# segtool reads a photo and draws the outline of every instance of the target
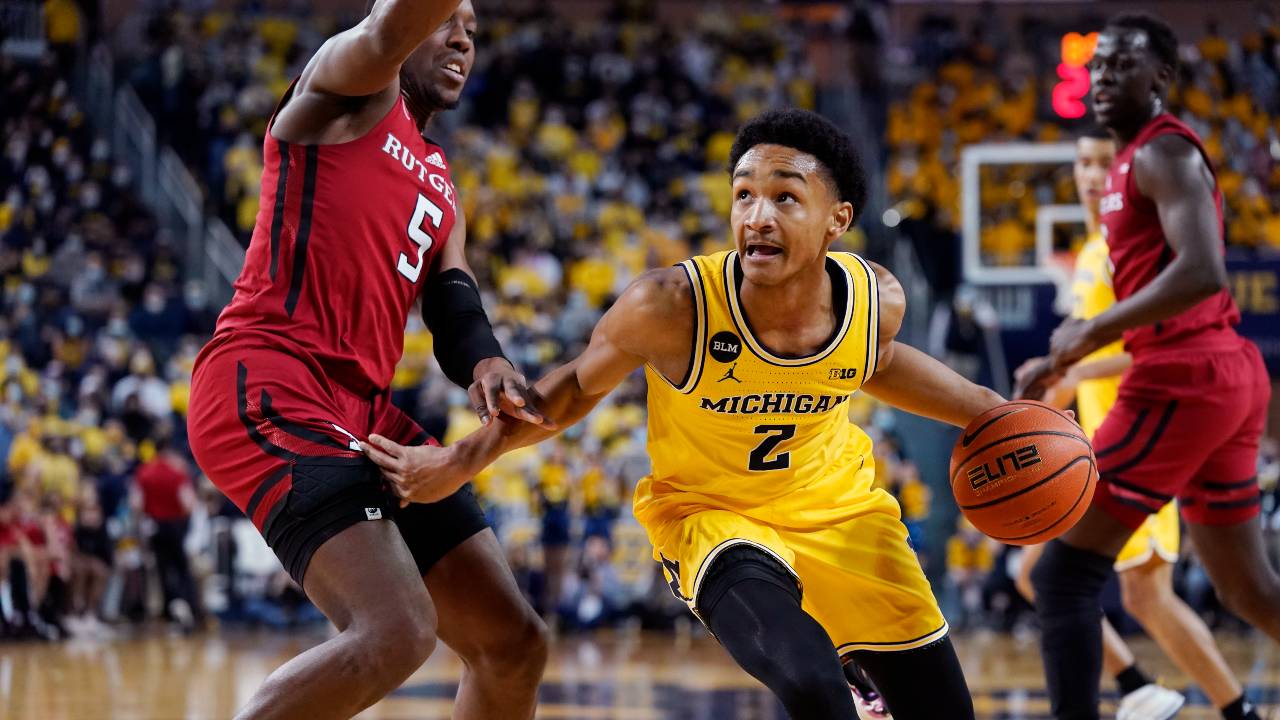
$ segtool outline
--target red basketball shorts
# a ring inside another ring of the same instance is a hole
[[[312,554],[328,539],[359,521],[395,520],[423,574],[441,556],[486,525],[470,486],[438,504],[401,507],[376,467],[363,453],[359,443],[375,432],[405,446],[435,442],[420,426],[392,404],[386,392],[364,397],[329,379],[313,359],[257,334],[243,333],[214,339],[200,354],[193,377],[188,422],[190,443],[197,462],[216,487],[238,506],[260,531],[292,576],[301,584]]]
[[[1118,400],[1093,438],[1100,476],[1094,502],[1122,522],[1136,529],[1150,515],[1175,498],[1187,522],[1214,525],[1234,524],[1248,520],[1260,512],[1260,493],[1256,478],[1258,452],[1270,395],[1270,382],[1260,353],[1254,344],[1243,339],[1235,351],[1157,353],[1138,358],[1122,380]]]

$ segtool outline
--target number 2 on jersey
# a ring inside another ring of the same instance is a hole
[[[425,254],[432,247],[434,240],[433,235],[422,227],[424,219],[430,217],[433,230],[439,230],[443,220],[443,210],[423,194],[419,194],[416,207],[407,229],[408,238],[418,245],[416,264],[410,263],[407,255],[402,252],[399,256],[397,270],[412,283],[417,283],[423,268]]]
[[[793,438],[796,432],[796,425],[758,425],[754,430],[756,435],[767,435],[750,454],[748,468],[753,471],[765,471],[785,469],[790,468],[790,452],[780,452],[774,458],[769,457],[783,441]]]

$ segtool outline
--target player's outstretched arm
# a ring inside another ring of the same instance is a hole
[[[533,424],[514,418],[504,399],[502,416],[449,447],[404,447],[377,435],[370,437],[364,448],[406,502],[433,502],[449,496],[485,467],[506,452],[541,441],[576,423],[634,370],[647,362],[662,370],[688,361],[692,334],[693,308],[687,277],[678,267],[650,271],[633,282],[595,327],[587,349],[576,359],[548,374],[533,386],[533,401],[550,424]]]
[[[862,389],[878,399],[902,410],[961,427],[966,426],[974,417],[1005,401],[999,394],[990,389],[974,384],[924,352],[896,340],[905,312],[905,294],[895,277],[884,268],[872,263],[879,281],[880,311],[878,361],[875,373]]]
[[[302,75],[299,90],[314,91],[348,97],[362,97],[374,94],[387,88],[397,81],[401,65],[422,42],[454,13],[460,0],[378,0],[369,15],[357,25],[328,39],[308,64]]]
[[[1174,255],[1168,265],[1145,287],[1092,319],[1068,321],[1055,332],[1051,340],[1051,355],[1056,368],[1064,369],[1094,350],[1118,339],[1125,330],[1154,324],[1183,312],[1228,286],[1223,252],[1223,240],[1213,195],[1214,179],[1211,171],[1197,148],[1185,138],[1167,134],[1150,142],[1135,154],[1132,171],[1138,189],[1155,204],[1161,227]]]

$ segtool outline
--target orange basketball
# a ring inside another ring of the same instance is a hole
[[[972,420],[953,449],[950,468],[952,491],[964,516],[981,532],[1003,543],[1025,545],[1045,542],[1064,533],[1080,519],[1091,502],[1097,479],[1096,462],[1091,445],[1080,426],[1065,413],[1037,401],[1019,400],[997,406]]]

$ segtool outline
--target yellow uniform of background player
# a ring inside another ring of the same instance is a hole
[[[1111,280],[1111,268],[1107,246],[1100,233],[1091,233],[1077,256],[1072,286],[1073,300],[1073,316],[1088,319],[1101,313],[1116,302]],[[1150,516],[1133,535],[1117,557],[1114,567],[1119,571],[1143,565],[1151,560],[1153,553],[1170,563],[1175,563],[1178,557],[1180,532],[1176,503],[1171,502],[1154,515]],[[1117,399],[1121,376],[1113,376],[1081,380],[1077,386],[1076,397],[1079,422],[1088,436],[1092,437]],[[1118,341],[1096,351],[1082,360],[1081,365],[1124,354],[1123,343]]]
[[[784,564],[800,583],[803,607],[825,628],[841,655],[856,650],[903,650],[927,644],[943,636],[948,629],[907,538],[897,502],[886,492],[872,487],[875,471],[870,437],[847,419],[847,400],[875,371],[878,317],[876,275],[862,259],[849,253],[829,253],[828,263],[834,287],[844,287],[843,318],[828,346],[805,358],[777,358],[754,338],[737,302],[737,252],[692,258],[682,264],[690,279],[698,308],[693,358],[688,375],[678,386],[648,365],[649,449],[653,470],[635,489],[635,515],[648,533],[675,593],[697,611],[702,580],[711,561],[726,549],[745,542],[768,553]]]

